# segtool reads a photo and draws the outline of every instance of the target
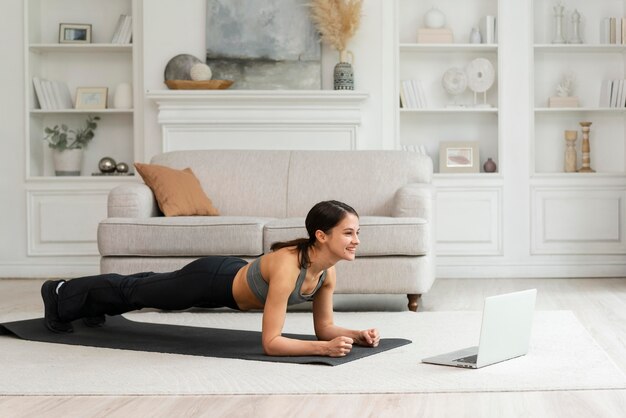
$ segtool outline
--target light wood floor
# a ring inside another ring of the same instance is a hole
[[[564,391],[390,395],[240,396],[82,396],[78,397],[56,396],[0,396],[0,417],[286,417],[477,417],[624,417],[626,409],[626,390],[599,390],[595,391]],[[499,279],[463,280],[443,279],[436,281],[430,292],[423,297],[421,311],[481,310],[484,298],[490,295],[534,287],[538,289],[537,310],[572,310],[581,322],[626,374],[626,278],[611,279]],[[42,280],[16,280],[0,279],[0,313],[13,312],[30,312],[43,308],[38,294]],[[337,303],[337,310],[389,310],[404,309],[406,298],[384,297],[367,301],[342,298]]]

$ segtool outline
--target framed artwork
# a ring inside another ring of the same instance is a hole
[[[91,43],[92,25],[90,24],[80,24],[64,23],[60,23],[59,28],[59,43]]]
[[[107,105],[108,87],[78,87],[76,91],[75,109],[106,109]]]
[[[468,141],[466,142],[444,142],[440,143],[439,158],[439,172],[444,173],[477,173],[480,171],[479,158],[479,149],[477,141]]]

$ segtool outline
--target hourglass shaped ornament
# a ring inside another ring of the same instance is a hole
[[[569,42],[571,44],[582,44],[583,41],[580,35],[580,26],[581,16],[579,12],[575,9],[571,16],[572,28],[572,33]]]
[[[582,128],[583,133],[582,152],[582,167],[577,172],[586,172],[591,173],[595,172],[590,165],[590,146],[589,137],[590,127],[593,122],[579,122]]]
[[[474,91],[474,106],[479,107],[492,107],[487,103],[486,94],[487,90],[492,86],[495,80],[495,70],[490,61],[484,58],[477,58],[470,62],[466,69],[467,79],[467,84],[470,90]],[[478,105],[477,101],[477,93],[483,93],[483,103]]]
[[[445,72],[442,78],[442,85],[444,89],[448,93],[453,96],[454,100],[454,104],[448,104],[447,107],[458,107],[457,101],[457,97],[465,91],[467,87],[467,76],[465,72],[460,68],[456,67],[452,67]]]
[[[555,28],[554,37],[551,43],[561,44],[566,42],[565,38],[563,34],[563,25],[564,7],[560,1],[553,7],[555,23]]]
[[[577,162],[577,155],[575,147],[576,142],[577,138],[578,131],[566,130],[564,134],[566,142],[566,148],[564,162],[564,172],[576,172]]]

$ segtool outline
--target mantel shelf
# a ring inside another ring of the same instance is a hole
[[[485,113],[498,114],[498,108],[496,107],[485,108],[465,107],[457,107],[455,108],[401,108],[400,111],[403,114],[426,113],[430,114],[443,113]]]
[[[498,48],[498,44],[464,44],[460,43],[456,44],[435,44],[413,43],[401,43],[399,46],[400,51],[405,52],[497,52]]]

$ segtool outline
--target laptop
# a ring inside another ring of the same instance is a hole
[[[527,354],[529,346],[532,323],[536,297],[536,288],[528,290],[488,297],[485,299],[479,345],[456,351],[423,359],[423,363],[443,365],[476,369]]]

